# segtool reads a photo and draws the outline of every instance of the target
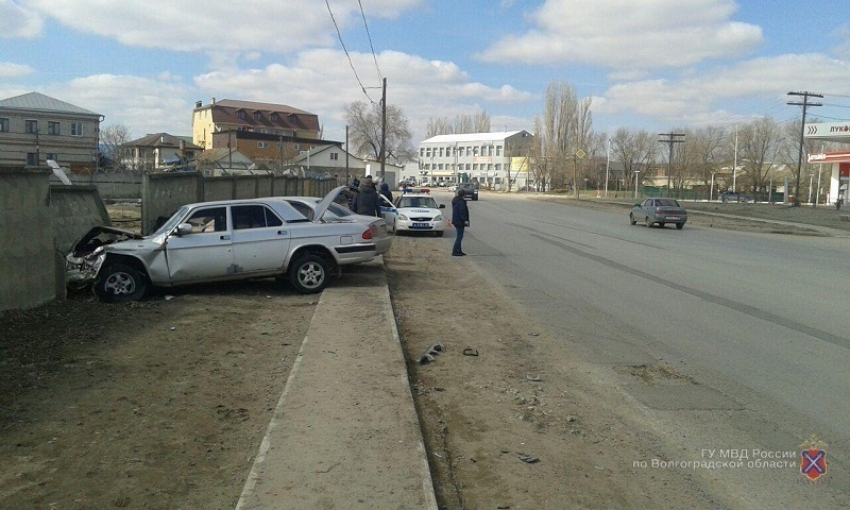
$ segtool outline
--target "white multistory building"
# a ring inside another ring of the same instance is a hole
[[[516,191],[534,186],[529,167],[529,155],[532,145],[532,135],[525,130],[490,133],[478,133],[434,136],[419,143],[418,165],[419,169],[418,182],[434,185],[440,183],[477,182],[480,188],[502,190],[508,190],[508,178],[511,182],[510,189]]]

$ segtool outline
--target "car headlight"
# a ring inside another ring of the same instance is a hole
[[[406,221],[409,219],[406,216],[406,215],[400,213],[399,215],[399,219]]]
[[[433,221],[438,222],[442,221],[443,217],[442,214],[437,214],[439,215],[436,215]]]

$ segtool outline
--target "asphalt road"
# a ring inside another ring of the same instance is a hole
[[[630,226],[626,215],[580,207],[483,194],[480,201],[470,203],[472,221],[463,248],[483,271],[497,279],[521,305],[528,307],[551,330],[563,336],[564,348],[593,367],[588,376],[634,397],[639,419],[659,440],[667,461],[729,461],[745,452],[741,468],[693,469],[709,491],[718,495],[721,507],[759,508],[798,507],[847,508],[850,503],[848,464],[850,449],[850,262],[849,239],[754,234],[691,226],[684,229]],[[827,445],[828,473],[816,483],[809,483],[800,473],[802,443],[814,434]],[[449,194],[438,194],[438,199],[448,204]]]

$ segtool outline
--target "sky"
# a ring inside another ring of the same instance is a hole
[[[102,126],[125,125],[135,139],[154,133],[191,136],[191,115],[196,102],[229,99],[289,105],[318,115],[325,139],[345,141],[344,106],[356,101],[380,102],[382,78],[387,79],[387,103],[400,108],[409,120],[414,146],[425,137],[428,118],[488,113],[493,131],[534,130],[534,119],[543,113],[547,85],[568,82],[581,98],[590,98],[594,131],[612,134],[619,128],[667,132],[674,129],[738,125],[766,115],[783,122],[800,119],[801,108],[786,103],[801,100],[787,92],[812,92],[825,96],[809,113],[827,122],[850,122],[850,7],[845,0],[415,0],[245,0],[226,2],[187,0],[0,0],[0,100],[36,91],[105,116]]]

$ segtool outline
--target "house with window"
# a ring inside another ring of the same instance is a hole
[[[147,135],[139,139],[127,142],[121,148],[122,155],[121,162],[122,166],[130,171],[142,173],[171,168],[175,166],[184,166],[188,162],[194,160],[196,156],[202,152],[202,148],[194,144],[186,137],[173,136],[167,133],[157,133]]]
[[[230,143],[231,148],[241,140],[245,142],[240,149],[248,155],[247,145],[255,145],[260,149],[273,149],[276,142],[288,142],[292,144],[305,143],[321,139],[321,129],[317,115],[286,105],[234,100],[226,100],[216,101],[214,97],[211,103],[205,105],[199,100],[193,111],[192,123],[193,129],[193,143],[206,149],[221,148],[223,143]],[[214,136],[224,132],[225,136]]]
[[[92,173],[97,170],[99,149],[100,123],[105,119],[102,115],[40,93],[34,92],[0,100],[0,166],[46,166],[46,161],[50,159],[76,173]]]

